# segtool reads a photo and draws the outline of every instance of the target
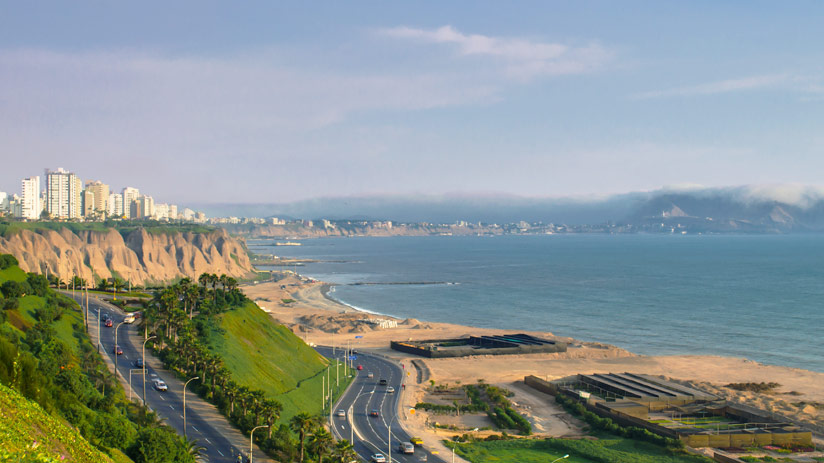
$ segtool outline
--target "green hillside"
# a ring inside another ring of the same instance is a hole
[[[65,457],[65,461],[80,463],[88,462],[93,463],[114,462],[111,458],[98,450],[82,437],[79,433],[64,422],[49,415],[38,404],[27,399],[14,390],[0,384],[0,442],[3,446],[0,450],[0,461],[33,461],[46,463],[64,461],[57,455]]]
[[[329,362],[286,327],[276,322],[249,300],[242,305],[219,316],[219,328],[211,331],[208,341],[211,350],[222,358],[226,367],[231,371],[233,379],[239,384],[264,391],[268,397],[277,399],[284,406],[280,422],[286,422],[297,413],[304,412],[314,415],[321,413],[321,390],[323,382],[321,373],[325,373]],[[344,377],[347,372],[341,366],[340,373]],[[340,381],[342,390],[348,382]],[[334,382],[334,364],[331,374]]]

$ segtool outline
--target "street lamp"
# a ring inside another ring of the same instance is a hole
[[[117,353],[118,343],[118,330],[121,325],[125,323],[125,321],[123,321],[116,326],[115,331],[115,345],[114,349],[115,357],[115,376],[117,375],[118,357]]]
[[[253,459],[253,435],[255,430],[261,428],[270,427],[267,425],[262,425],[260,426],[254,427],[250,433],[250,446],[249,463],[252,463]]]
[[[371,391],[365,392],[358,395],[353,401],[349,408],[349,415],[351,420],[350,427],[350,442],[354,444],[354,422],[353,409],[354,405],[358,398],[364,395],[372,394],[376,391],[373,390]]]
[[[145,379],[146,375],[145,348],[146,342],[152,339],[156,338],[156,336],[152,336],[143,341],[142,347],[143,377],[143,401],[144,407],[146,402],[146,391],[145,384],[146,386]]]
[[[187,437],[186,424],[186,385],[193,380],[199,379],[199,377],[195,377],[190,379],[184,383],[183,392],[183,409],[184,431],[184,437]]]
[[[569,458],[570,455],[568,454],[564,455],[564,456],[550,462],[550,463],[554,463],[560,460]]]

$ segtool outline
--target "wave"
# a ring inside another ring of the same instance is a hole
[[[335,285],[331,285],[330,289],[324,293],[324,296],[333,301],[353,309],[360,312],[367,313],[373,315],[378,315],[393,318],[397,318],[397,317],[383,313],[367,309],[362,308],[349,303],[333,295],[335,291]]]

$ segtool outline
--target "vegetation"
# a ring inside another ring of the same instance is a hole
[[[757,383],[753,382],[746,382],[744,383],[731,383],[724,386],[728,388],[740,391],[746,391],[760,393],[769,393],[782,386],[781,384],[773,382],[766,383],[764,382]]]
[[[285,327],[276,323],[240,291],[234,278],[203,273],[196,282],[186,278],[157,292],[144,310],[143,323],[150,335],[154,335],[153,347],[169,369],[178,373],[181,378],[201,377],[199,381],[191,383],[191,389],[217,406],[225,416],[243,432],[248,434],[255,426],[268,425],[270,431],[256,433],[254,437],[260,448],[280,461],[295,461],[308,453],[312,458],[335,455],[330,445],[322,442],[319,421],[315,419],[321,411],[321,376],[325,373],[328,362]],[[302,424],[296,425],[299,416]]]
[[[523,435],[531,435],[533,426],[525,418],[512,408],[511,403],[507,398],[512,396],[511,392],[505,389],[480,382],[476,385],[464,385],[463,389],[470,403],[461,405],[456,402],[452,405],[421,402],[416,404],[415,408],[436,413],[449,413],[454,412],[459,413],[486,412],[495,425],[500,429],[516,429]],[[447,390],[448,386],[436,386],[432,385],[437,390]]]
[[[582,439],[578,440],[568,439],[525,439],[505,440],[501,439],[471,442],[462,444],[448,443],[449,446],[454,446],[457,454],[474,463],[484,463],[488,462],[503,463],[515,462],[522,463],[545,463],[568,454],[569,458],[562,461],[574,463],[706,463],[713,461],[704,457],[680,452],[675,452],[657,445],[630,439],[610,436],[596,440]]]
[[[49,289],[47,280],[41,275],[27,274],[21,279],[19,270],[6,256],[0,256],[4,281],[0,286],[0,383],[33,402],[58,422],[64,422],[73,427],[86,443],[53,427],[37,428],[49,430],[62,445],[44,445],[45,439],[27,434],[26,428],[20,428],[21,434],[0,434],[3,439],[16,442],[14,449],[24,461],[48,461],[53,457],[68,457],[86,445],[118,461],[147,462],[151,461],[194,462],[194,457],[188,453],[187,443],[166,426],[161,425],[153,413],[125,399],[123,391],[86,335],[80,309],[72,300]],[[38,418],[30,408],[10,394],[10,401],[20,407],[1,407],[11,417],[31,415],[33,424]],[[85,453],[91,459],[94,453]]]
[[[151,234],[170,234],[190,232],[195,233],[211,233],[215,228],[200,224],[184,223],[172,223],[149,220],[131,220],[127,221],[117,220],[108,220],[100,222],[69,222],[59,221],[51,222],[47,221],[27,222],[12,221],[0,219],[0,237],[6,237],[24,230],[39,232],[47,230],[59,231],[63,229],[68,229],[74,233],[85,231],[107,232],[111,229],[115,229],[124,236],[138,229],[144,229]]]

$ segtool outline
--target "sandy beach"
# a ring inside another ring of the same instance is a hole
[[[245,293],[273,317],[290,328],[308,342],[324,345],[344,345],[358,334],[356,349],[366,349],[404,361],[416,359],[427,368],[431,379],[440,384],[473,383],[480,379],[488,383],[504,386],[515,392],[514,400],[534,424],[539,434],[559,436],[576,434],[580,428],[566,417],[543,395],[523,386],[524,375],[536,375],[551,380],[582,373],[630,372],[657,375],[691,384],[720,396],[807,423],[824,430],[824,374],[795,368],[767,365],[740,358],[698,355],[647,356],[634,354],[619,347],[554,336],[551,332],[523,332],[529,334],[569,342],[568,352],[554,353],[436,359],[420,358],[388,349],[390,340],[416,340],[466,336],[470,334],[505,334],[513,331],[476,328],[454,324],[429,322],[412,319],[403,320],[361,312],[326,297],[329,287],[326,283],[301,280],[292,275],[275,283],[263,283],[244,287]],[[775,382],[781,385],[768,394],[736,391],[722,386],[728,383]],[[411,407],[425,396],[427,384],[409,384],[403,398],[403,407]],[[405,425],[421,433],[434,431],[423,424],[431,418],[422,412],[408,418]],[[441,431],[443,435],[454,435],[455,431]],[[465,428],[479,426],[463,422]]]

